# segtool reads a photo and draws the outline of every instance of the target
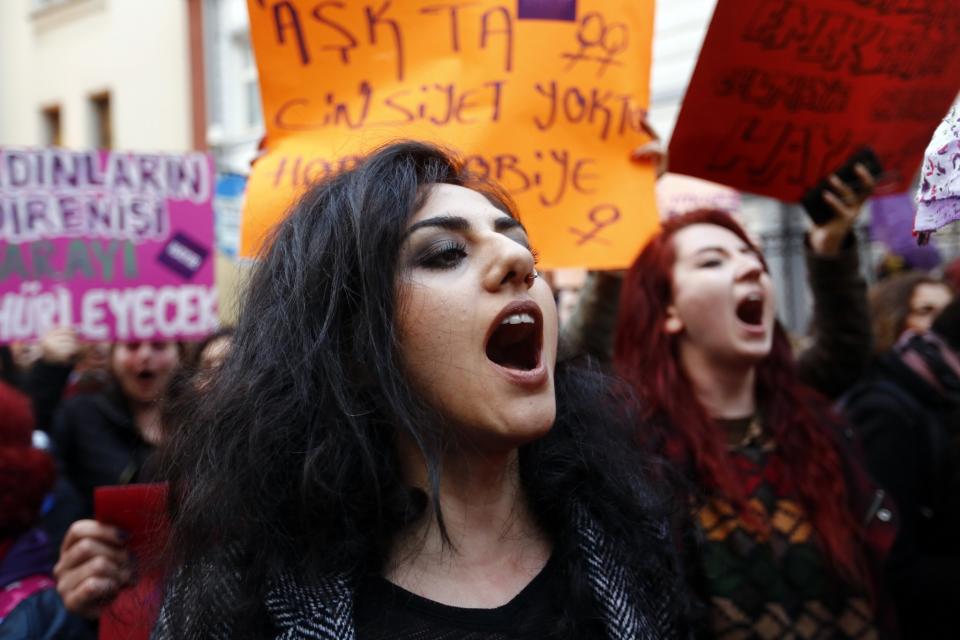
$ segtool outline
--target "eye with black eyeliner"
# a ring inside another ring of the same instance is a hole
[[[700,268],[714,268],[718,267],[722,265],[722,260],[719,258],[713,257],[715,258],[709,258],[698,262],[697,267]]]
[[[416,262],[420,266],[425,268],[438,270],[451,269],[459,265],[462,260],[467,256],[466,247],[465,243],[449,240],[432,244],[424,249],[419,255]]]

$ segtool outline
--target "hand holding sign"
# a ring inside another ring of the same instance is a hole
[[[652,127],[646,119],[643,120],[643,130],[651,137],[649,141],[633,150],[631,154],[631,159],[639,161],[650,161],[654,163],[656,174],[658,180],[668,171],[669,161],[669,156],[666,148],[663,144],[659,135]]]
[[[116,527],[93,520],[79,520],[71,525],[61,546],[59,559],[54,568],[54,575],[57,580],[57,589],[68,612],[93,620],[98,619],[104,607],[108,606],[120,589],[132,582],[133,576],[132,559],[126,548],[124,533]]]
[[[76,331],[70,327],[58,327],[45,332],[40,341],[41,357],[44,362],[57,365],[71,365],[77,360],[80,354],[80,345]]]

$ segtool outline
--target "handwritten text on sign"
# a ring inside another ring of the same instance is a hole
[[[500,181],[515,198],[545,267],[573,266],[620,267],[630,264],[639,246],[656,226],[652,168],[630,162],[630,151],[648,139],[643,129],[647,103],[653,0],[480,0],[449,2],[429,0],[335,2],[248,0],[264,105],[269,153],[254,165],[244,212],[241,253],[255,256],[267,231],[280,219],[296,195],[309,184],[355,164],[359,157],[382,143],[401,138],[424,139],[461,151],[471,171]]]
[[[202,337],[217,325],[217,299],[210,256],[213,237],[212,203],[213,171],[211,158],[206,154],[168,155],[126,154],[98,151],[74,152],[61,149],[28,149],[0,147],[0,343],[35,338],[54,326],[73,326],[88,340],[130,340]]]
[[[856,149],[868,143],[876,150],[885,168],[893,173],[900,191],[907,190],[933,132],[960,90],[960,16],[954,3],[937,0],[719,0],[670,145],[671,171],[693,175],[746,190],[787,200],[799,200],[804,191],[841,164]]]

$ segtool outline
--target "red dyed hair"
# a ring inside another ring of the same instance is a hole
[[[53,485],[55,477],[55,467],[52,459],[46,452],[31,448],[34,419],[29,399],[9,385],[0,381],[0,454],[0,539],[17,535],[33,524],[38,516],[42,501]]]
[[[738,506],[744,518],[754,520],[746,510],[746,497],[737,469],[730,463],[724,434],[694,395],[694,390],[679,361],[676,336],[664,330],[668,307],[672,302],[672,272],[676,256],[672,238],[680,230],[694,224],[712,224],[731,231],[755,250],[755,245],[730,215],[716,210],[699,210],[670,219],[642,251],[624,279],[615,343],[614,362],[617,372],[637,390],[645,403],[646,417],[664,424],[663,443],[666,455],[685,468],[692,469],[699,484],[707,491],[719,493]],[[840,574],[863,585],[867,584],[863,560],[858,544],[858,526],[847,506],[847,492],[840,451],[823,423],[830,409],[827,401],[798,381],[787,333],[777,321],[774,330],[771,352],[756,367],[758,404],[800,500],[818,534],[819,543]]]

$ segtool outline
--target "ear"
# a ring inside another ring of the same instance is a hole
[[[669,305],[667,308],[667,315],[664,321],[664,329],[668,334],[673,335],[681,333],[684,329],[684,325],[674,305]]]

